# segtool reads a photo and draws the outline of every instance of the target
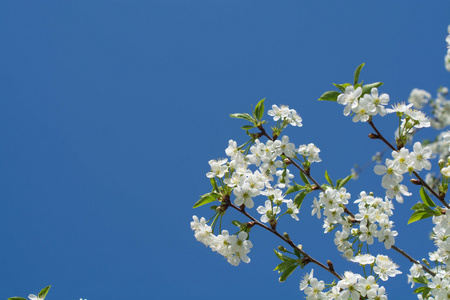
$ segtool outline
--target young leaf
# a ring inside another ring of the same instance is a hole
[[[278,258],[284,262],[284,261],[288,261],[293,259],[275,250],[274,251],[275,253]]]
[[[245,125],[241,127],[241,128],[245,130],[249,130],[255,127],[254,125]]]
[[[327,181],[331,186],[332,187],[334,188],[334,185],[332,181],[327,172],[327,169],[325,172],[325,177]]]
[[[216,178],[210,178],[210,181],[213,188],[213,192],[214,191],[218,193],[220,193],[219,189],[217,185],[217,183],[215,179]]]
[[[274,270],[274,271],[278,271],[278,273],[284,272],[286,269],[293,265],[293,264],[297,261],[293,259],[288,261],[283,262],[278,265],[277,266]]]
[[[335,91],[328,91],[321,95],[321,97],[317,100],[322,101],[337,101],[337,97],[342,93]]]
[[[294,202],[296,206],[297,206],[299,210],[305,197],[308,193],[307,191],[303,191],[296,195],[295,199],[294,197]]]
[[[433,201],[427,194],[423,186],[422,187],[420,190],[420,194],[421,198],[424,203],[425,204],[429,207],[436,207],[436,205]]]
[[[423,299],[426,299],[426,297],[429,293],[431,290],[430,288],[426,286],[421,286],[423,287],[419,287],[412,292],[416,294],[423,293]]]
[[[252,123],[255,123],[255,121],[249,114],[245,113],[236,113],[234,114],[230,114],[230,117],[235,118],[243,119],[248,121]]]
[[[291,186],[286,190],[285,195],[287,195],[294,192],[304,189],[304,186],[303,186],[296,184],[293,186]]]
[[[354,84],[353,84],[354,86],[358,84],[359,77],[361,69],[362,69],[365,64],[363,63],[357,67],[355,71],[354,78]]]
[[[39,293],[38,297],[42,299],[45,299],[46,296],[51,286],[51,285],[48,286],[42,289]]]
[[[344,187],[344,186],[353,176],[354,175],[351,175],[347,176],[347,177],[343,179],[339,179],[337,182],[337,184],[336,188],[339,189],[343,187]]]
[[[422,277],[414,277],[413,280],[415,282],[427,285],[429,281],[428,280],[425,276],[420,276]]]
[[[302,180],[306,185],[310,185],[310,183],[305,174],[301,171],[300,172],[300,176]]]
[[[382,85],[384,84],[381,82],[375,82],[377,83],[373,83],[365,85],[362,88],[362,92],[361,97],[365,95],[363,94],[369,94],[371,93],[371,89],[375,87],[377,88],[381,86]]]
[[[339,89],[343,94],[345,91],[345,89],[346,87],[351,85],[350,83],[338,84],[333,83],[333,85]]]
[[[420,211],[415,211],[411,216],[407,224],[410,224],[419,220],[421,220],[432,216],[433,215],[426,211],[418,210]]]
[[[235,226],[240,227],[241,224],[242,223],[236,220],[234,220],[230,222]]]
[[[284,282],[287,278],[288,277],[291,275],[298,265],[299,264],[294,264],[296,265],[293,265],[287,268],[282,274],[279,279],[280,282]]]
[[[254,113],[253,111],[254,117],[255,119],[260,120],[262,119],[264,112],[264,104],[265,98],[263,98],[263,99],[259,101],[255,108]]]
[[[194,204],[193,208],[196,208],[209,203],[216,201],[216,198],[210,193],[208,193],[201,196],[200,200],[199,200]]]
[[[303,256],[300,251],[296,248],[294,248],[294,252],[297,257],[302,258],[303,258]]]
[[[27,300],[27,299],[20,297],[11,297],[6,300]]]

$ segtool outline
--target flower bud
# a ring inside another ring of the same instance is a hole
[[[287,252],[286,248],[282,246],[278,246],[278,250],[282,252]]]
[[[446,164],[445,160],[441,159],[438,161],[438,164],[440,168],[440,169],[444,168]]]
[[[290,240],[290,238],[288,234],[289,233],[284,232],[283,234],[284,238],[287,238],[285,239]]]
[[[327,264],[330,270],[333,271],[334,271],[334,267],[331,261],[329,260],[327,260]]]
[[[423,263],[429,267],[430,267],[430,265],[428,261],[424,258],[422,260]]]
[[[371,133],[367,136],[371,139],[379,139],[379,135],[374,133]]]
[[[415,185],[422,185],[420,180],[416,179],[410,179],[410,182]]]

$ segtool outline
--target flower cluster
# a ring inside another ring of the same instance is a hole
[[[195,231],[194,235],[196,239],[205,245],[210,247],[213,251],[217,252],[225,257],[229,263],[237,267],[241,261],[249,264],[250,259],[247,255],[252,247],[251,241],[247,239],[249,235],[245,232],[241,232],[237,235],[229,235],[228,230],[224,230],[216,237],[212,232],[211,226],[207,225],[206,221],[203,217],[199,220],[197,216],[194,215],[191,224],[191,229]]]
[[[429,170],[431,169],[431,164],[429,160],[432,156],[432,151],[430,147],[422,147],[421,142],[416,142],[413,147],[414,152],[409,152],[409,149],[403,148],[398,151],[392,151],[393,160],[389,159],[385,159],[385,165],[375,165],[374,172],[378,175],[383,175],[382,180],[382,185],[386,190],[386,196],[390,199],[394,198],[401,203],[403,202],[403,196],[408,196],[412,195],[408,191],[407,187],[401,183],[403,179],[403,174],[407,173],[411,173],[415,171],[420,171],[424,169]]]
[[[386,115],[386,110],[384,106],[389,102],[389,95],[385,94],[379,95],[377,88],[372,88],[370,94],[366,94],[361,98],[363,91],[361,87],[354,88],[354,86],[350,85],[345,88],[345,92],[337,97],[337,102],[342,105],[345,105],[344,111],[344,115],[347,116],[352,112],[355,114],[353,118],[353,122],[367,122],[373,116],[380,114],[380,116]]]
[[[377,282],[374,276],[370,275],[366,278],[358,274],[348,271],[344,273],[343,279],[332,285],[328,291],[325,291],[325,283],[313,277],[314,270],[311,270],[311,274],[306,274],[300,284],[300,290],[304,292],[307,296],[306,299],[340,300],[355,299],[362,299],[359,297],[364,297],[368,299],[387,300],[386,292],[384,287],[377,284]],[[398,266],[391,262],[389,265],[383,263],[383,257],[376,257],[377,264],[376,267],[378,271],[377,275],[383,276],[388,273],[393,274],[398,274],[400,271],[395,270]],[[378,261],[380,261],[380,266],[378,265]],[[376,260],[372,257],[374,262]]]
[[[436,266],[433,270],[436,274],[436,276],[432,276],[424,271],[420,265],[413,265],[410,269],[410,273],[408,276],[408,282],[412,283],[412,287],[416,283],[423,284],[428,290],[429,296],[425,299],[448,299],[450,296],[450,271],[448,268],[450,261],[450,239],[447,238],[450,236],[450,214],[447,209],[446,213],[440,216],[433,217],[433,224],[435,224],[433,229],[432,238],[438,250],[429,253],[429,260],[435,262]]]
[[[240,261],[249,262],[248,254],[252,245],[248,238],[248,234],[254,225],[264,228],[278,236],[293,248],[292,253],[280,245],[275,253],[282,262],[274,269],[281,273],[279,281],[284,281],[298,266],[303,267],[311,262],[329,271],[340,280],[329,285],[313,277],[314,269],[301,280],[300,288],[306,295],[306,299],[387,299],[386,291],[379,283],[400,274],[399,267],[386,255],[371,255],[368,247],[378,240],[387,249],[393,249],[414,263],[408,276],[408,282],[424,285],[415,291],[419,299],[450,299],[450,268],[450,215],[446,210],[449,206],[444,199],[450,184],[450,132],[442,133],[435,142],[424,144],[416,141],[410,150],[405,147],[412,136],[418,129],[429,127],[442,128],[450,124],[450,100],[444,99],[448,92],[447,88],[440,88],[437,99],[432,99],[430,94],[424,90],[414,89],[409,96],[408,104],[398,103],[386,109],[390,95],[378,93],[379,82],[364,85],[358,79],[363,64],[356,69],[353,83],[334,84],[340,91],[330,91],[323,94],[319,100],[335,101],[344,106],[344,116],[353,116],[353,122],[368,122],[376,133],[370,133],[369,138],[382,140],[392,151],[389,159],[374,168],[375,173],[382,176],[381,185],[387,190],[384,198],[362,191],[353,203],[358,206],[355,214],[348,208],[351,195],[344,186],[352,176],[337,180],[335,185],[326,171],[325,176],[328,183],[320,184],[312,176],[310,164],[321,161],[319,154],[321,150],[311,143],[296,147],[287,137],[280,134],[288,125],[302,126],[302,120],[296,111],[286,106],[273,105],[268,113],[277,124],[272,129],[272,137],[263,127],[264,99],[258,103],[252,114],[234,114],[230,116],[250,121],[252,125],[243,126],[251,140],[238,147],[236,141],[230,140],[225,151],[228,158],[209,161],[210,170],[206,175],[211,181],[213,192],[203,195],[194,208],[217,200],[221,205],[211,207],[215,212],[212,223],[194,216],[191,225],[196,239],[222,255],[233,265],[238,265]],[[305,252],[301,246],[296,246],[285,232],[282,236],[277,230],[277,224],[282,216],[289,215],[298,221],[299,208],[305,196],[315,191],[319,192],[318,198],[313,198],[312,213],[320,219],[323,215],[325,233],[335,231],[334,243],[343,256],[363,267],[365,276],[348,271],[337,273],[331,262],[327,261],[327,267]],[[402,181],[406,172],[418,177],[411,182],[422,186],[420,193],[421,202],[414,205],[409,223],[432,216],[434,225],[432,237],[438,249],[429,254],[429,260],[437,264],[433,269],[426,260],[421,263],[394,245],[397,232],[391,219],[394,207],[393,199],[403,204],[403,197],[412,195]],[[213,234],[217,219],[222,217],[230,206],[252,220],[248,223],[232,222],[240,230],[231,236],[225,229],[217,236]],[[395,114],[398,118],[395,148],[375,127],[372,118],[377,115]],[[430,160],[440,155],[439,167],[442,175],[442,181],[428,174],[424,181],[417,172],[431,169]],[[288,168],[296,166],[304,185],[293,182],[294,176]],[[421,111],[428,103],[432,109],[430,119]],[[432,193],[444,206],[439,208],[426,193]],[[260,215],[257,219],[251,215],[250,209],[254,207]],[[295,200],[285,199],[288,194],[296,192]],[[425,183],[437,180],[433,188]],[[264,196],[263,203],[256,200],[257,196]],[[381,163],[382,154],[378,154],[376,160]],[[265,142],[258,140],[262,136],[269,139]],[[257,133],[249,132],[250,129],[259,129]],[[450,34],[447,40],[450,47]],[[370,273],[365,272],[368,265]]]
[[[301,127],[302,125],[302,119],[294,109],[289,109],[289,107],[285,105],[281,105],[281,108],[276,105],[272,105],[272,110],[268,110],[268,115],[273,117],[274,121],[278,122],[279,121],[286,125],[289,124],[293,126],[296,126]]]

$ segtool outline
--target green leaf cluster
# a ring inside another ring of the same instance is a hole
[[[325,179],[327,180],[328,184],[324,184],[325,187],[328,186],[333,188],[334,189],[338,190],[345,186],[352,177],[353,179],[353,175],[350,175],[342,179],[338,179],[336,182],[336,185],[334,185],[332,180],[327,171],[326,169],[325,174]]]
[[[264,113],[265,108],[264,104],[265,98],[261,100],[257,103],[257,104],[253,110],[252,115],[251,115],[247,113],[238,113],[230,114],[230,117],[239,119],[243,119],[253,124],[251,125],[245,125],[241,127],[242,129],[246,130],[249,135],[248,130],[259,126],[262,124],[266,123],[266,122],[262,120]]]
[[[52,285],[49,285],[41,290],[38,295],[39,299],[40,299],[44,300],[47,295],[49,290],[51,286]],[[10,300],[27,300],[27,299],[20,297],[11,297],[7,299]]]
[[[300,257],[296,259],[294,259],[285,255],[278,251],[274,250],[275,253],[278,258],[282,261],[274,270],[274,271],[278,271],[279,275],[281,273],[279,280],[280,282],[284,282],[294,271],[297,267],[301,265],[301,261]]]
[[[441,215],[441,210],[436,205],[433,201],[428,195],[425,190],[423,186],[420,191],[420,196],[423,203],[417,203],[410,209],[415,210],[408,221],[408,224],[427,218],[434,216],[438,216]]]
[[[425,299],[427,299],[431,291],[431,287],[430,289],[427,285],[429,283],[428,279],[424,276],[420,276],[422,277],[414,278],[413,277],[413,281],[420,284],[424,284],[424,286],[419,287],[414,290],[413,293],[418,294],[422,294],[422,298]]]
[[[365,64],[363,63],[357,67],[354,74],[353,85],[355,89],[359,87],[363,88],[362,89],[362,92],[361,97],[362,97],[366,94],[370,93],[372,88],[377,87],[375,88],[379,87],[384,84],[381,82],[377,82],[365,85],[363,85],[363,81],[359,82],[359,79],[360,73]],[[321,95],[321,97],[317,100],[322,101],[332,101],[336,102],[339,95],[345,92],[345,88],[348,86],[352,85],[351,83],[337,84],[332,84],[340,90],[338,91],[328,91]]]

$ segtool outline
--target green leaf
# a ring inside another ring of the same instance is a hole
[[[429,294],[431,290],[430,288],[426,286],[421,286],[423,287],[419,287],[412,292],[416,294],[423,293],[424,297]]]
[[[422,187],[420,190],[420,194],[421,198],[424,203],[425,204],[429,207],[436,207],[436,205],[433,201],[427,194],[423,186]]]
[[[335,91],[328,91],[321,95],[321,97],[317,100],[322,101],[337,101],[337,97],[342,93]]]
[[[245,125],[241,127],[241,128],[245,130],[249,130],[255,127],[254,125]]]
[[[236,220],[234,220],[230,222],[235,226],[240,227],[241,224],[242,223]]]
[[[285,195],[287,195],[294,192],[304,189],[304,186],[303,186],[296,184],[293,186],[291,186],[286,190]]]
[[[20,297],[10,297],[12,298],[8,298],[8,300],[27,300],[27,299]]]
[[[425,276],[420,276],[422,277],[413,278],[413,281],[419,283],[427,285],[429,281],[428,280]]]
[[[297,206],[299,210],[301,206],[304,199],[308,193],[307,191],[303,191],[296,195],[295,199],[294,197],[294,202],[296,206]]]
[[[420,210],[416,211],[411,215],[410,219],[409,219],[407,224],[410,224],[419,220],[421,220],[432,216],[432,214],[428,213],[430,212]]]
[[[350,83],[338,84],[333,83],[334,86],[337,87],[343,94],[345,91],[345,89],[346,87],[351,85]]]
[[[256,123],[254,119],[249,114],[245,113],[236,113],[234,114],[230,114],[230,117],[234,118],[243,119],[255,124]]]
[[[327,181],[331,186],[332,187],[334,188],[334,185],[332,181],[327,172],[327,169],[325,172],[325,177]]]
[[[263,98],[263,99],[259,101],[255,108],[254,112],[253,113],[255,119],[260,120],[262,119],[264,112],[264,104],[265,98]]]
[[[302,258],[303,256],[300,251],[296,248],[294,248],[294,252],[297,257]]]
[[[424,204],[419,202],[420,203],[416,203],[411,209],[412,210],[425,210],[426,207],[428,207]]]
[[[283,262],[278,265],[277,266],[274,270],[274,271],[278,271],[278,273],[284,272],[286,269],[293,265],[293,264],[297,261],[293,259],[292,260]]]
[[[216,201],[216,199],[211,193],[207,193],[207,194],[202,195],[200,199],[194,204],[193,208],[196,208],[212,202]]]
[[[337,187],[335,188],[339,189],[343,187],[344,187],[344,186],[353,176],[354,175],[351,175],[347,176],[347,177],[343,179],[339,179],[337,182]]]
[[[38,297],[44,299],[45,299],[46,296],[51,286],[51,285],[48,286],[42,289],[39,293]]]
[[[218,186],[217,187],[217,183],[215,179],[216,178],[210,178],[210,181],[213,188],[213,191],[217,191],[215,192],[220,193]]]
[[[297,268],[298,264],[294,264],[296,265],[293,265],[287,268],[282,274],[279,279],[280,282],[284,282],[287,278],[288,277],[292,274],[295,269]]]
[[[361,97],[365,94],[369,94],[371,93],[371,89],[375,87],[377,88],[381,86],[382,85],[384,84],[381,82],[375,82],[377,83],[373,83],[365,85],[362,88],[362,93]]]
[[[365,64],[363,63],[357,67],[354,74],[354,84],[353,84],[354,86],[358,84],[359,77],[361,69],[362,69]]]
[[[411,209],[413,210],[420,211],[424,211],[431,215],[435,215],[437,216],[441,215],[440,211],[438,210],[434,210],[427,206],[426,204],[422,203],[418,202],[420,203],[416,203]]]
[[[306,185],[310,185],[310,183],[305,174],[301,171],[300,172],[300,176],[302,180]]]
[[[283,261],[288,261],[293,259],[275,250],[274,251],[275,253],[278,258]]]

